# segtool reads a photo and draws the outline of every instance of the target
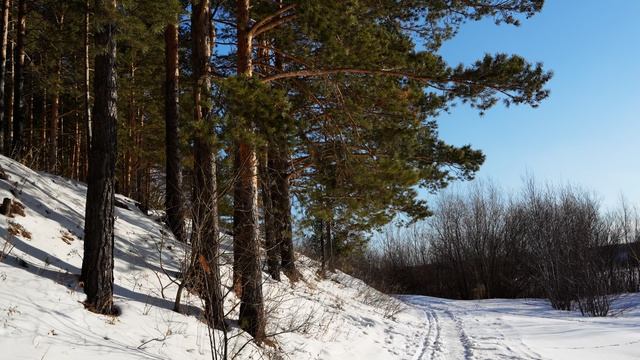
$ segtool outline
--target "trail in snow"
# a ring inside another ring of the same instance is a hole
[[[511,300],[501,299],[470,301],[458,301],[419,296],[400,296],[399,298],[422,312],[427,323],[423,333],[422,346],[412,360],[440,359],[465,360],[492,359],[523,359],[536,360],[559,359],[640,359],[640,294],[635,294],[622,295],[614,304],[614,308],[624,310],[623,314],[614,318],[585,318],[574,312],[553,311],[545,300]]]
[[[500,328],[514,329],[497,317],[491,323],[481,323],[484,331],[475,336],[470,336],[466,329],[472,329],[480,325],[481,320],[471,314],[467,309],[456,307],[453,302],[447,302],[441,299],[421,297],[402,297],[403,300],[420,309],[424,314],[428,322],[428,327],[421,352],[416,356],[414,360],[462,359],[466,360],[483,359],[529,359],[542,360],[543,358],[529,347],[519,338],[507,339]],[[466,325],[464,318],[468,318],[476,324]]]

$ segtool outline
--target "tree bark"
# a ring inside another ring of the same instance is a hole
[[[13,105],[14,93],[13,89],[15,70],[14,58],[13,54],[15,47],[15,42],[12,41],[8,47],[6,55],[9,66],[8,80],[4,87],[9,91],[5,91],[5,98],[4,121],[3,128],[4,126],[4,147],[3,151],[6,156],[11,156],[12,146],[13,110],[14,110]],[[15,27],[14,22],[12,21],[10,16],[10,20],[9,25],[13,31]]]
[[[16,46],[14,56],[14,110],[13,129],[12,154],[16,159],[21,160],[25,149],[24,135],[25,123],[24,78],[26,27],[26,0],[18,0],[18,10],[16,42]]]
[[[86,179],[88,175],[88,161],[91,143],[91,109],[90,86],[90,0],[86,0],[85,5],[84,34],[84,133],[84,145],[83,150],[84,152],[82,170],[83,174],[81,178]]]
[[[39,138],[40,144],[46,145],[48,140],[47,135],[48,128],[47,127],[47,91],[45,87],[42,93],[39,97],[39,111],[40,119]],[[45,169],[47,168],[47,160],[45,156],[41,156],[40,159],[40,166]]]
[[[224,320],[223,301],[219,268],[219,243],[218,212],[215,158],[213,143],[214,137],[210,99],[211,84],[210,79],[211,35],[213,31],[210,6],[209,0],[194,0],[192,18],[193,54],[194,94],[194,121],[196,131],[194,135],[194,208],[192,242],[193,254],[195,258],[193,262],[198,269],[194,272],[204,280],[202,284],[202,292],[205,302],[205,314],[210,326],[218,328],[225,328]]]
[[[79,180],[80,176],[80,172],[81,142],[81,137],[82,137],[80,124],[83,118],[80,117],[76,116],[74,123],[74,135],[72,139],[72,144],[73,152],[72,150],[71,169],[71,177],[74,179]]]
[[[59,81],[61,81],[61,60],[59,60],[57,65],[56,76],[56,83],[52,92],[51,105],[51,114],[49,124],[49,132],[48,137],[49,141],[48,156],[48,171],[55,173],[59,172],[58,165],[58,132],[60,108],[60,92]]]
[[[265,321],[260,260],[260,243],[258,233],[258,218],[257,161],[255,147],[246,141],[242,140],[237,143],[235,150],[235,173],[238,177],[235,183],[234,192],[234,258],[236,262],[234,269],[234,285],[239,285],[241,301],[239,319],[240,327],[252,335],[257,343],[261,343],[265,337]],[[250,0],[236,0],[237,38],[237,76],[252,77],[252,36],[250,30]],[[242,130],[254,132],[253,126],[249,125],[253,128]]]
[[[28,152],[26,155],[28,159],[32,158],[34,149],[33,148],[34,144],[33,140],[34,124],[34,112],[33,114],[34,106],[34,97],[33,93],[34,89],[34,82],[32,77],[30,75],[30,89],[28,99],[27,99],[25,108],[26,114],[26,126],[27,124],[25,140],[26,144],[26,148]]]
[[[8,43],[9,17],[11,10],[11,0],[3,0],[2,5],[2,21],[0,31],[0,39],[1,43],[0,48],[0,149],[4,148],[4,132],[5,110],[5,83]]]
[[[317,234],[319,236],[320,244],[321,266],[321,275],[324,277],[326,274],[326,250],[325,241],[324,222],[322,219],[318,219],[320,220],[316,220],[319,222],[318,226],[319,230]]]
[[[165,201],[167,216],[167,222],[176,239],[182,242],[186,242],[186,236],[184,224],[184,201],[181,184],[182,178],[179,126],[179,73],[178,30],[177,23],[167,25],[165,32],[165,92],[166,162],[166,197]]]
[[[89,309],[98,313],[109,314],[113,312],[113,257],[114,235],[114,192],[117,151],[117,96],[115,22],[112,13],[116,7],[116,0],[95,0],[96,19],[103,21],[95,37],[95,43],[98,50],[95,57],[95,75],[94,90],[96,98],[93,116],[92,132],[95,136],[92,142],[90,157],[85,222],[84,254],[81,277],[87,297],[86,304]]]

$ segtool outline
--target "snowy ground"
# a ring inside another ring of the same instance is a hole
[[[565,312],[552,310],[546,300],[510,300],[498,299],[475,301],[457,301],[418,296],[403,296],[402,299],[422,310],[429,323],[421,353],[416,359],[595,359],[640,359],[640,293],[621,296],[615,303],[615,317],[599,318],[586,318],[575,312]]]
[[[10,252],[0,264],[0,360],[63,359],[211,359],[208,328],[200,321],[201,303],[195,296],[184,296],[185,315],[171,311],[176,288],[171,282],[184,255],[184,247],[174,241],[163,226],[137,209],[131,200],[118,197],[129,209],[116,208],[115,302],[123,311],[118,318],[93,314],[83,308],[84,295],[77,282],[81,259],[85,186],[59,177],[37,173],[0,155],[0,164],[10,176],[10,181],[0,180],[0,201],[7,196],[25,205],[25,216],[0,217],[0,252],[8,240]],[[298,263],[305,280],[295,284],[265,280],[264,287],[271,345],[261,349],[250,344],[239,351],[250,339],[236,327],[238,300],[230,292],[225,304],[231,327],[230,353],[240,359],[387,359],[410,360],[437,359],[640,359],[640,294],[623,296],[616,304],[618,310],[625,310],[615,317],[595,319],[582,318],[579,314],[552,311],[544,300],[510,300],[456,301],[414,296],[401,297],[401,302],[379,293],[358,280],[339,272],[324,280],[316,276],[317,264],[301,256]],[[223,267],[223,279],[229,283],[229,265]],[[213,334],[219,344],[221,332]]]
[[[0,203],[6,196],[25,204],[25,216],[0,217],[0,251],[7,240],[13,247],[0,266],[0,360],[65,359],[211,359],[208,329],[201,321],[201,301],[194,296],[184,296],[186,316],[171,311],[176,289],[169,276],[175,275],[184,253],[182,246],[173,240],[164,226],[142,213],[129,199],[118,197],[129,209],[116,208],[115,302],[123,311],[117,318],[93,314],[84,309],[81,303],[85,297],[77,282],[81,264],[85,185],[62,178],[35,172],[0,155],[0,164],[10,176],[10,181],[0,180]],[[301,256],[298,263],[305,280],[295,284],[265,280],[264,288],[271,346],[261,350],[250,343],[235,358],[244,359],[276,358],[275,353],[285,359],[412,359],[422,346],[419,337],[427,323],[421,312],[370,288],[357,279],[338,272],[325,281],[316,277],[317,264]],[[236,327],[238,299],[231,292],[225,300],[231,327],[230,354],[235,355],[250,339]],[[223,266],[223,279],[229,282],[230,266]],[[9,234],[10,229],[27,231],[18,235]],[[220,332],[216,332],[216,341],[220,343]],[[397,315],[397,309],[405,309]]]

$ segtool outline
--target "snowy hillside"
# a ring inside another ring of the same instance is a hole
[[[93,314],[84,309],[81,303],[85,297],[77,282],[81,264],[85,185],[61,178],[35,172],[5,157],[0,157],[0,164],[10,177],[9,181],[0,180],[0,200],[6,197],[16,199],[25,206],[25,216],[0,217],[0,250],[7,238],[14,247],[0,266],[0,359],[211,359],[207,327],[199,320],[201,305],[198,298],[187,295],[182,300],[189,315],[182,315],[172,311],[176,287],[165,273],[171,275],[178,271],[183,252],[180,244],[173,241],[164,226],[145,215],[128,198],[117,198],[130,209],[116,208],[115,285],[115,302],[122,310],[122,316],[115,318]],[[343,274],[334,275],[330,280],[318,280],[315,273],[318,268],[302,257],[300,265],[305,280],[292,286],[286,281],[279,283],[265,281],[266,312],[269,319],[268,333],[276,334],[265,352],[248,344],[238,358],[263,358],[268,353],[279,353],[289,359],[411,359],[420,349],[420,339],[425,320],[418,311],[410,309],[391,318],[397,307],[405,307],[400,302],[376,292],[359,281]],[[241,335],[231,340],[230,353],[235,354],[250,338]],[[226,304],[230,319],[237,318],[237,301],[231,292]],[[223,267],[224,276],[228,281],[230,267]],[[234,326],[231,336],[240,332]],[[20,235],[9,234],[24,229]]]
[[[118,318],[93,314],[83,308],[84,295],[77,282],[81,261],[85,186],[59,177],[38,173],[1,156],[0,163],[11,179],[0,181],[0,200],[11,197],[25,206],[24,215],[0,216],[0,250],[11,251],[0,264],[0,359],[15,360],[26,359],[211,359],[208,329],[200,319],[200,300],[187,294],[183,300],[186,316],[172,311],[176,287],[171,281],[184,253],[182,245],[172,240],[165,227],[139,210],[131,200],[119,196],[119,202],[128,208],[117,207],[115,265],[115,302],[123,311]],[[232,321],[230,351],[241,359],[275,358],[292,359],[408,359],[640,359],[640,295],[626,295],[616,302],[618,317],[592,319],[581,317],[578,313],[554,312],[544,300],[453,301],[417,296],[401,297],[405,304],[377,292],[353,277],[338,273],[325,280],[316,278],[317,265],[301,256],[299,266],[305,279],[294,285],[265,280],[265,295],[267,299],[268,333],[273,334],[264,350],[253,346]],[[226,301],[229,320],[237,319],[237,300],[231,292]],[[228,283],[230,267],[225,265],[223,276]]]

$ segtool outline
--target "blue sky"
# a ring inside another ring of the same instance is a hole
[[[456,38],[444,45],[441,53],[451,64],[472,62],[486,53],[502,52],[519,54],[533,62],[540,61],[555,74],[549,85],[551,96],[537,109],[521,106],[507,108],[500,106],[490,110],[481,118],[475,110],[464,107],[454,108],[451,114],[444,114],[438,121],[442,138],[454,145],[471,144],[485,152],[487,159],[477,177],[492,180],[506,189],[519,189],[524,175],[533,174],[537,180],[579,185],[598,194],[606,208],[615,205],[622,194],[633,203],[640,204],[640,0],[547,0],[542,12],[530,19],[523,21],[520,27],[504,25],[496,26],[491,20],[465,24]]]

